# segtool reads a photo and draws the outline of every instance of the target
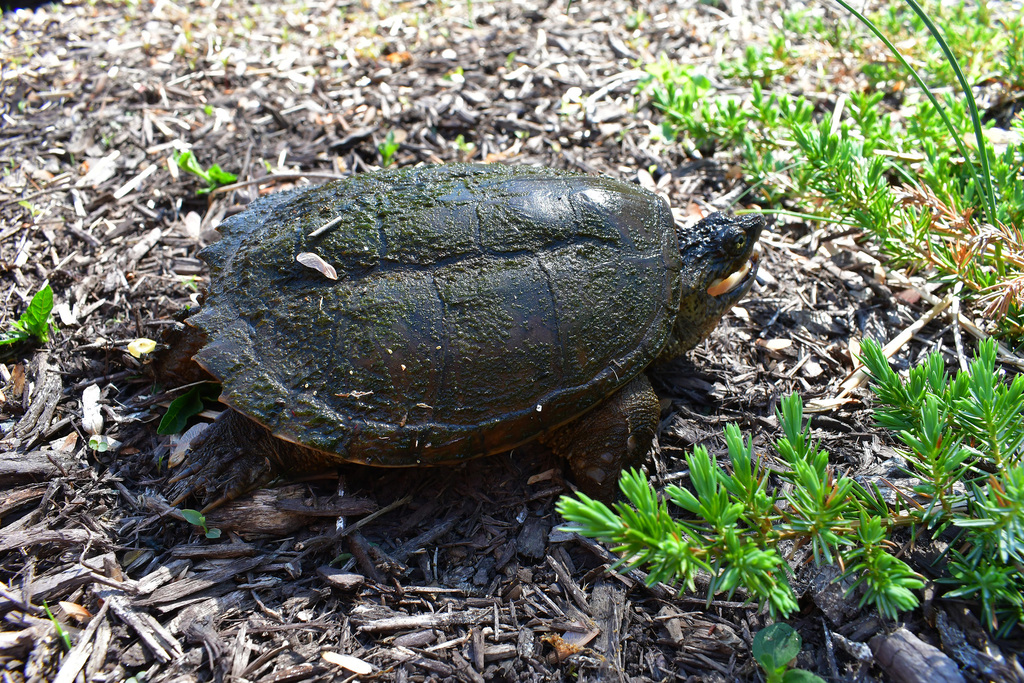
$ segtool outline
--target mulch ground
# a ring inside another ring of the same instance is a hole
[[[742,596],[677,595],[673,587],[645,585],[641,572],[608,572],[614,557],[602,546],[560,530],[554,502],[570,490],[561,463],[537,447],[448,468],[382,471],[351,465],[333,476],[285,484],[223,507],[207,519],[225,535],[209,541],[163,498],[170,441],[155,429],[177,386],[128,353],[127,343],[142,336],[170,344],[207,273],[196,252],[216,237],[215,226],[260,194],[376,168],[384,161],[377,147],[393,134],[395,165],[465,161],[537,164],[633,180],[668,195],[681,220],[751,199],[724,153],[701,159],[651,136],[660,119],[636,89],[639,63],[663,52],[714,71],[725,55],[709,39],[729,34],[737,54],[769,19],[746,6],[651,4],[637,29],[630,2],[363,3],[142,0],[123,3],[81,2],[4,15],[0,56],[0,322],[6,329],[46,281],[55,295],[55,332],[41,349],[17,347],[1,366],[0,425],[0,657],[4,681],[349,680],[365,668],[382,680],[759,680],[750,641],[771,619]],[[684,361],[653,379],[664,402],[658,448],[646,464],[653,480],[686,484],[685,453],[698,443],[724,456],[723,426],[737,422],[763,453],[779,431],[774,413],[780,397],[795,391],[821,407],[815,429],[838,467],[867,478],[896,477],[891,445],[873,425],[864,387],[835,402],[851,369],[850,341],[867,336],[890,340],[931,308],[917,283],[887,279],[876,258],[848,237],[796,224],[772,224],[763,237],[762,273],[750,296]],[[802,610],[791,621],[806,643],[797,664],[831,680],[886,680],[915,656],[933,658],[910,672],[920,680],[955,680],[941,647],[971,679],[1020,680],[1019,642],[992,642],[965,605],[936,598],[931,586],[900,632],[831,583],[835,568],[817,568],[799,551],[791,559]],[[239,174],[239,186],[197,197],[202,182],[177,170],[171,155],[190,148],[200,162]],[[925,327],[894,358],[903,367],[936,348],[955,359],[954,328],[941,316]],[[96,385],[109,450],[91,450],[82,423],[83,391]],[[927,574],[938,544],[906,537],[899,550]],[[75,646],[68,651],[46,609]]]

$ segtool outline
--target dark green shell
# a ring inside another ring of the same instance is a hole
[[[671,213],[665,201],[633,184],[545,169],[491,165],[445,165],[366,174],[303,191],[282,192],[259,200],[220,227],[223,238],[201,254],[213,271],[204,309],[189,321],[207,334],[208,343],[195,358],[223,382],[223,400],[284,438],[350,461],[385,466],[441,463],[510,449],[587,411],[649,365],[666,343],[678,308],[680,259]],[[337,281],[295,261],[299,253],[312,252],[337,269]],[[340,215],[339,224],[315,237],[310,235]]]

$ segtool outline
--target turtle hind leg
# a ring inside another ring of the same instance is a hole
[[[641,463],[649,451],[656,432],[660,415],[660,403],[646,375],[641,374],[625,385],[617,392],[583,416],[541,437],[542,442],[568,461],[576,482],[583,492],[597,499],[609,502],[615,498],[621,469]]]
[[[299,447],[276,438],[264,427],[232,410],[225,410],[191,445],[181,470],[175,473],[167,482],[172,485],[167,494],[174,506],[180,505],[189,495],[199,496],[204,504],[203,513],[269,483],[282,471],[282,450]]]

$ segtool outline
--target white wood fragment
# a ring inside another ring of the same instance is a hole
[[[151,164],[140,173],[116,190],[113,195],[115,199],[120,199],[138,188],[140,184],[157,170],[156,164]]]
[[[373,666],[369,663],[354,656],[342,654],[331,651],[326,651],[321,654],[323,659],[329,663],[334,664],[347,670],[359,675],[370,675],[373,671]]]
[[[99,407],[100,389],[96,383],[85,388],[82,398],[82,427],[89,435],[97,435],[101,433],[103,429],[103,418]]]
[[[102,158],[89,161],[90,169],[76,184],[77,188],[86,186],[95,187],[112,178],[117,172],[117,165],[116,160],[120,157],[121,153],[119,150],[115,150],[108,155]]]
[[[140,241],[133,245],[129,253],[130,260],[137,261],[147,254],[159,241],[162,236],[162,232],[160,228],[153,228],[150,232],[145,235]]]

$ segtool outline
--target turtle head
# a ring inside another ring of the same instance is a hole
[[[682,265],[680,305],[672,336],[659,360],[668,361],[691,349],[704,339],[719,322],[723,315],[743,297],[753,284],[758,266],[759,249],[757,241],[765,224],[762,216],[754,214],[735,217],[715,212],[689,228],[677,228]]]

